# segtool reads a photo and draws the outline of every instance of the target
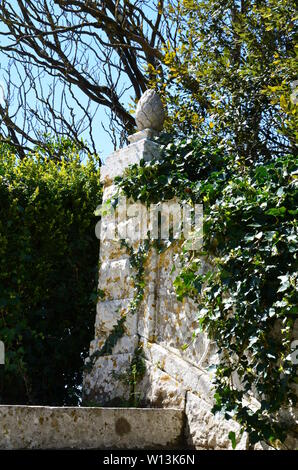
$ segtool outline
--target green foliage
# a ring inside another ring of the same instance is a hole
[[[286,437],[279,423],[279,410],[297,402],[291,385],[297,380],[296,368],[291,359],[291,346],[294,320],[297,316],[297,225],[296,217],[298,197],[295,185],[297,178],[297,159],[292,155],[285,155],[265,163],[260,161],[251,166],[246,165],[244,159],[232,158],[212,140],[203,142],[197,137],[165,145],[160,161],[141,162],[140,168],[133,166],[117,182],[127,196],[149,203],[177,196],[190,204],[204,202],[204,241],[201,253],[185,251],[181,254],[182,268],[175,281],[178,298],[190,296],[197,301],[200,327],[217,343],[220,355],[220,364],[216,367],[215,382],[215,403],[214,412],[222,412],[227,419],[235,418],[249,434],[252,443],[263,438],[271,444]],[[202,276],[200,268],[202,261],[207,255],[214,268]],[[261,406],[257,409],[248,405],[252,396],[259,400]],[[240,378],[242,387],[235,385]]]
[[[129,386],[129,399],[124,401],[124,400],[120,402],[121,406],[132,407],[139,407],[141,404],[141,398],[140,394],[136,389],[138,383],[144,376],[146,371],[145,358],[144,351],[140,342],[135,349],[134,354],[131,361],[129,365],[125,371],[119,374],[114,372],[113,375],[116,379]]]
[[[235,0],[170,0],[168,10],[168,15],[171,21],[179,25],[178,35],[175,39],[171,38],[164,50],[164,67],[154,68],[149,65],[148,72],[152,86],[159,90],[168,106],[167,130],[175,129],[183,135],[189,135],[194,132],[218,137],[236,155],[253,160],[262,155],[269,160],[272,154],[278,155],[290,152],[294,149],[297,136],[297,107],[291,96],[298,91],[294,83],[297,78],[297,51],[294,38],[297,13],[295,2],[291,0],[263,0],[256,2],[252,0],[239,1]]]
[[[235,449],[237,445],[236,436],[235,432],[231,431],[230,431],[228,435],[228,436],[231,441],[233,451]]]
[[[114,347],[121,338],[125,335],[126,331],[125,327],[127,316],[136,314],[139,307],[144,297],[145,279],[144,280],[145,268],[145,263],[147,258],[150,245],[150,241],[147,239],[138,245],[136,252],[133,247],[128,244],[127,240],[123,239],[121,241],[121,246],[124,247],[129,255],[130,266],[134,271],[133,279],[134,287],[134,296],[130,302],[126,312],[120,318],[114,326],[104,343],[101,349],[96,351],[88,358],[88,362],[85,364],[84,369],[90,372],[98,358],[107,355],[111,355]],[[132,389],[130,396],[130,405],[133,396],[133,401],[136,399],[134,390],[138,379],[141,378],[141,372],[145,366],[145,364],[142,358],[143,354],[142,349],[139,344],[135,351],[133,359],[130,365],[129,370],[119,376],[115,373],[115,378],[119,378],[126,381],[129,376],[129,383]]]
[[[128,382],[130,385],[130,403],[135,407],[139,406],[140,402],[140,394],[136,391],[136,387],[138,383],[144,376],[146,371],[145,358],[142,346],[139,344],[135,350],[134,355],[130,364],[128,375]]]
[[[4,403],[67,404],[78,404],[84,356],[93,333],[94,315],[94,299],[98,251],[98,242],[94,234],[96,220],[93,212],[101,200],[98,164],[91,158],[81,164],[78,153],[70,142],[62,141],[63,156],[59,161],[48,158],[39,150],[22,160],[18,160],[9,146],[1,144],[0,151],[0,337],[6,348],[6,361],[0,372],[0,401]],[[60,145],[55,144],[55,153]]]
[[[213,178],[217,171],[222,169],[228,156],[221,146],[211,148],[208,139],[181,139],[178,138],[164,146],[164,152],[163,157],[158,160],[154,160],[149,163],[142,160],[139,165],[131,165],[123,177],[119,176],[115,178],[115,182],[124,191],[127,196],[145,203],[157,202],[170,199],[176,195],[183,202],[193,201],[201,180],[208,178]],[[200,154],[200,159],[196,157]]]
[[[125,247],[130,256],[129,259],[131,268],[133,269],[135,273],[133,277],[134,289],[134,296],[130,304],[128,309],[131,314],[135,314],[137,311],[144,297],[145,279],[144,280],[145,268],[145,263],[148,256],[148,252],[150,245],[149,239],[145,239],[142,243],[139,244],[136,251],[134,251],[133,247],[128,244],[126,240],[121,240],[121,244]]]

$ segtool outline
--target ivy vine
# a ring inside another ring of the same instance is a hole
[[[201,252],[184,251],[181,256],[182,268],[175,281],[178,300],[189,295],[197,301],[200,327],[217,343],[220,360],[215,372],[215,405],[213,411],[223,413],[226,419],[236,419],[249,434],[251,444],[263,440],[275,446],[284,441],[288,430],[280,422],[280,410],[296,405],[297,399],[293,386],[298,383],[297,368],[292,359],[293,328],[297,313],[297,190],[295,186],[297,179],[297,159],[292,155],[285,155],[265,162],[257,161],[249,166],[245,161],[230,155],[216,141],[193,138],[178,140],[162,146],[162,158],[129,167],[124,175],[115,179],[119,188],[129,197],[147,204],[168,200],[176,196],[183,202],[204,204],[204,240]],[[202,275],[200,269],[202,258],[207,255],[212,257],[213,269]],[[250,405],[251,398],[256,398],[259,404],[256,408]]]
[[[150,245],[150,240],[146,239],[139,243],[136,252],[129,244],[127,240],[123,239],[120,242],[120,246],[125,247],[129,256],[130,266],[133,270],[134,295],[125,313],[117,322],[112,329],[104,344],[100,350],[96,350],[93,354],[89,356],[88,361],[85,365],[85,371],[90,372],[98,358],[104,356],[111,355],[115,346],[118,342],[125,334],[125,325],[128,315],[135,315],[144,297],[145,281],[145,263],[148,256]],[[139,342],[135,350],[130,364],[127,370],[119,374],[113,373],[114,377],[128,384],[130,388],[129,399],[128,405],[137,406],[138,402],[136,387],[138,381],[144,376],[145,370],[145,361],[142,346]]]

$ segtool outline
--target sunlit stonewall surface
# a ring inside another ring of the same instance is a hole
[[[240,434],[239,424],[232,420],[226,420],[219,414],[213,415],[211,410],[214,405],[211,367],[219,361],[216,346],[198,328],[196,305],[188,298],[178,302],[173,284],[180,266],[179,259],[182,245],[176,242],[160,254],[149,247],[144,267],[145,292],[143,300],[135,313],[131,315],[131,306],[135,292],[133,279],[135,272],[131,267],[129,254],[118,239],[104,239],[100,237],[100,251],[99,288],[102,295],[97,305],[94,339],[91,343],[89,357],[86,364],[89,368],[84,377],[84,400],[108,406],[114,403],[127,403],[131,398],[132,386],[127,377],[137,348],[141,348],[145,358],[145,374],[134,384],[133,393],[137,403],[149,407],[176,407],[185,411],[186,419],[185,437],[188,445],[197,449],[227,449],[232,447],[229,433],[235,434],[238,449],[247,449],[249,445],[247,434]],[[159,97],[153,90],[148,90],[139,101],[136,113],[138,131],[129,138],[130,145],[110,155],[101,171],[101,180],[103,184],[103,204],[109,203],[115,195],[119,199],[118,189],[114,182],[115,177],[123,174],[129,165],[160,158],[160,149],[154,138],[162,128],[165,114]],[[104,349],[125,316],[124,330],[108,353]],[[101,224],[108,232],[113,230],[109,216],[102,214]],[[202,271],[212,270],[212,260],[207,257],[202,259]],[[295,418],[293,410],[285,410],[284,420],[292,423]],[[290,436],[286,443],[289,448],[297,448],[298,440]],[[247,406],[254,408],[259,406],[258,401],[251,397],[247,400]],[[142,241],[128,240],[128,244],[136,250]],[[118,220],[120,230],[128,220]],[[264,444],[257,444],[255,448],[264,449]],[[241,386],[236,376],[235,383]]]
[[[183,412],[179,410],[104,408],[24,406],[12,406],[0,405],[0,449],[113,449],[182,448],[183,418]]]
[[[133,272],[130,266],[129,255],[118,240],[107,239],[101,240],[100,255],[99,287],[104,297],[98,302],[95,325],[95,337],[90,346],[89,369],[84,378],[84,401],[108,406],[128,401],[131,393],[131,385],[123,380],[123,376],[129,368],[137,346],[142,347],[145,357],[146,370],[143,378],[137,382],[134,392],[142,406],[168,408],[173,406],[185,411],[187,420],[186,439],[189,445],[198,449],[220,449],[231,448],[231,442],[228,436],[230,431],[235,432],[238,443],[237,449],[245,449],[248,445],[247,435],[239,435],[239,426],[233,420],[227,421],[210,413],[213,405],[212,378],[207,368],[218,360],[215,345],[202,333],[198,333],[194,341],[192,335],[197,326],[196,319],[196,306],[189,300],[178,302],[172,285],[177,273],[172,269],[174,264],[179,268],[178,254],[182,247],[177,243],[158,256],[154,250],[150,250],[145,265],[145,295],[141,306],[135,314],[130,313],[130,305],[134,295]],[[136,118],[139,131],[129,138],[130,145],[111,154],[101,172],[101,179],[104,185],[103,196],[103,205],[114,197],[117,191],[114,178],[122,174],[129,165],[159,157],[160,147],[153,139],[162,126],[164,116],[159,99],[151,89],[139,102]],[[114,331],[116,325],[126,314],[125,333],[115,344],[111,354],[101,354],[102,349]],[[101,224],[109,231],[109,216],[103,214]],[[206,259],[203,270],[211,267]],[[139,242],[131,242],[135,250]],[[143,128],[153,122],[152,128]]]

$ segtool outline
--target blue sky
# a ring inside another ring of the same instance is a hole
[[[112,142],[104,127],[108,128],[109,123],[109,119],[107,115],[107,108],[99,105],[93,124],[93,136],[95,144],[99,151],[101,159],[103,160],[114,150]],[[3,104],[3,99],[6,96],[7,90],[4,79],[8,68],[8,60],[2,57],[1,56],[0,75],[0,99]],[[83,107],[87,105],[87,101],[86,97],[82,91],[76,88],[76,96],[78,100]],[[45,76],[43,79],[43,85],[45,88],[51,85],[50,77]],[[131,101],[129,92],[124,96],[122,102],[126,107],[130,100]],[[22,127],[23,117],[23,113],[20,111],[18,115],[17,122]],[[76,115],[80,115],[80,110],[76,104],[74,104],[74,110]],[[17,84],[21,78],[13,74],[13,78]],[[59,91],[63,88],[58,84],[56,87],[56,91],[59,96]],[[84,132],[81,136],[87,138],[87,132]],[[123,85],[128,86],[124,79],[122,79]],[[32,100],[36,101],[32,93]],[[28,95],[30,97],[30,90]]]
[[[92,132],[93,138],[102,160],[114,150],[110,137],[102,126],[108,127],[109,123],[109,119],[107,115],[108,109],[100,105],[96,112]],[[0,84],[1,85],[0,96],[1,100],[1,92],[7,93],[4,80],[9,66],[9,62],[8,58],[1,54],[0,59]],[[85,109],[87,105],[87,99],[83,92],[77,87],[73,88],[80,105]],[[122,104],[127,108],[128,104],[133,102],[133,90],[127,90],[123,95],[121,99]],[[24,73],[18,74],[12,64],[11,72],[12,80],[17,87],[24,78]],[[53,103],[58,107],[61,101],[60,96],[63,88],[58,82],[55,86],[56,97]],[[41,78],[41,82],[44,89],[48,90],[52,82],[50,75],[44,74]],[[35,96],[32,89],[28,88],[27,96],[29,104],[33,107],[37,104]],[[126,76],[121,76],[118,88],[125,89],[131,85]],[[79,117],[81,113],[80,107],[70,98],[76,117]],[[22,128],[24,117],[22,110],[20,110],[17,116],[17,124]],[[90,66],[96,70],[97,65],[90,53]],[[100,83],[104,85],[102,74],[98,73]],[[11,4],[17,9],[17,4],[16,0],[12,0]],[[2,46],[8,40],[1,36],[1,40]],[[91,107],[93,113],[97,109],[94,103]],[[83,132],[82,137],[87,138],[87,132]],[[10,110],[14,111],[14,104]],[[46,129],[40,129],[43,131]],[[1,32],[1,23],[0,30]]]

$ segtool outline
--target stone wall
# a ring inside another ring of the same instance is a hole
[[[184,424],[183,412],[179,410],[103,408],[27,406],[0,405],[0,449],[128,449],[141,449],[180,448]]]
[[[212,377],[207,367],[217,362],[216,346],[202,333],[198,333],[193,341],[193,333],[197,326],[196,306],[190,300],[178,302],[173,286],[173,281],[177,275],[172,266],[178,263],[176,255],[179,250],[179,243],[170,247],[163,253],[157,254],[155,250],[150,250],[145,267],[145,277],[146,283],[144,299],[137,312],[133,315],[129,313],[129,307],[134,295],[133,274],[126,249],[122,248],[119,241],[107,239],[101,242],[100,255],[99,288],[104,294],[104,298],[98,302],[95,325],[95,337],[90,346],[89,371],[84,376],[84,401],[108,405],[127,401],[132,390],[123,378],[133,358],[136,347],[141,344],[145,355],[146,371],[144,377],[138,382],[134,392],[143,406],[160,407],[178,407],[186,412],[189,445],[198,448],[212,449],[229,448],[231,444],[228,437],[229,431],[233,430],[241,441],[237,446],[242,449],[247,447],[247,437],[239,435],[237,423],[212,416],[211,409],[213,405]],[[117,192],[112,178],[122,174],[128,165],[159,156],[159,146],[150,140],[150,132],[145,130],[134,135],[129,146],[114,153],[107,160],[102,170],[101,178],[104,185],[103,202],[107,201]],[[118,322],[126,313],[125,334],[117,341],[110,354],[101,356],[100,352]],[[109,230],[109,214],[102,218],[102,230]],[[203,264],[208,267],[207,261]]]

